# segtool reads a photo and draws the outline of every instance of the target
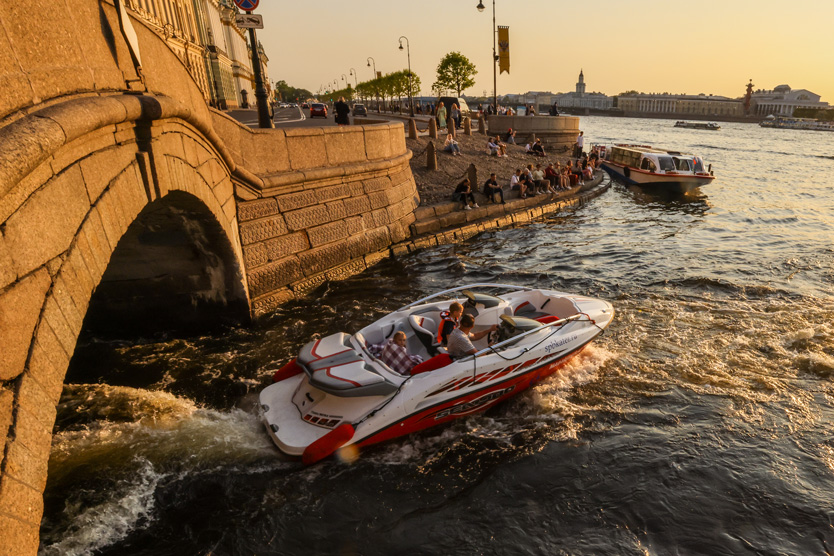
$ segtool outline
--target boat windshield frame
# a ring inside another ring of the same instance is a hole
[[[501,348],[505,347],[510,347],[509,344],[513,344],[522,338],[535,333],[549,327],[558,326],[574,321],[587,316],[582,313],[578,313],[550,323],[545,323],[538,327],[521,333],[499,343],[482,349],[474,354],[465,357],[458,360],[458,362],[465,362],[471,359],[488,353],[497,351]]]
[[[526,291],[533,290],[533,288],[522,286],[506,284],[488,283],[477,283],[457,287],[442,291],[428,296],[418,300],[398,309],[397,311],[403,311],[436,298],[463,290],[478,288],[500,288],[518,291]]]

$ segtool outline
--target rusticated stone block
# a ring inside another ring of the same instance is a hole
[[[244,222],[255,219],[275,215],[280,212],[275,198],[266,198],[252,201],[242,202],[238,204],[238,218],[240,222]]]
[[[347,241],[350,258],[362,257],[370,251],[370,243],[368,239],[363,233],[359,235],[351,236]]]
[[[451,202],[447,203],[439,204],[434,206],[436,216],[440,217],[448,214],[458,209],[460,204],[456,203],[452,203]]]
[[[53,179],[37,192],[14,214],[6,221],[4,233],[6,244],[15,262],[18,275],[25,275],[67,249],[90,206],[80,169],[76,165]]]
[[[239,224],[242,245],[248,245],[266,240],[283,235],[287,233],[287,225],[280,215]]]
[[[356,216],[354,217],[344,219],[348,232],[349,235],[354,235],[362,233],[364,230],[364,225],[363,220],[361,216]]]
[[[408,230],[403,228],[397,221],[388,225],[390,235],[392,243],[398,243],[408,238],[409,236]]]
[[[391,247],[390,251],[392,256],[397,257],[406,255],[410,253],[409,246],[404,244],[398,244],[400,245],[395,245]]]
[[[405,182],[413,182],[413,175],[410,169],[404,169],[393,173],[390,177],[390,181],[393,186],[398,186]]]
[[[429,237],[414,240],[413,244],[417,249],[421,249],[435,246],[438,244],[437,239],[433,236]]]
[[[270,261],[275,261],[290,255],[295,254],[310,248],[310,244],[306,234],[303,232],[297,232],[278,237],[267,241],[264,244],[266,248],[268,257]]]
[[[327,280],[342,280],[362,272],[366,269],[364,259],[360,258],[358,260],[354,260],[334,268],[326,272]]]
[[[318,247],[336,241],[344,239],[348,237],[347,224],[342,221],[338,221],[308,229],[307,232],[312,247]]]
[[[376,226],[375,221],[371,212],[362,213],[363,225],[366,230],[374,229]]]
[[[30,523],[39,523],[42,517],[43,505],[42,493],[34,488],[12,477],[8,474],[5,474],[0,482],[0,507],[3,507],[5,513],[17,517]]]
[[[347,244],[344,242],[340,242],[312,249],[298,255],[300,261],[305,275],[308,277],[325,271],[334,266],[345,262],[350,258]]]
[[[131,148],[113,148],[96,153],[80,161],[80,167],[90,200],[94,202],[109,184],[114,179],[128,166],[135,160],[135,150]]]
[[[37,417],[24,408],[18,405],[15,417],[14,427],[15,437],[15,442],[21,442],[32,454],[49,454],[52,437],[52,425],[48,425],[39,420]]]
[[[384,207],[388,205],[388,199],[385,191],[379,191],[377,192],[371,193],[368,195],[371,205],[371,209],[379,209]]]
[[[262,242],[249,245],[243,247],[244,260],[247,270],[265,264],[269,260],[265,243]]]
[[[326,276],[322,273],[307,279],[301,280],[290,285],[291,289],[299,295],[314,289],[322,284],[327,280]]]
[[[388,212],[386,208],[376,210],[372,211],[372,216],[374,220],[374,228],[378,228],[386,225],[390,223],[390,218]]]
[[[318,200],[315,191],[307,190],[275,197],[279,207],[282,212],[287,212],[318,204]]]
[[[413,227],[416,234],[420,235],[428,233],[434,233],[440,230],[441,226],[439,221],[435,219],[431,219],[433,220],[418,221],[413,224]]]
[[[389,250],[384,250],[370,253],[365,255],[364,259],[366,264],[366,268],[369,268],[376,264],[382,260],[388,258],[391,254]]]
[[[361,181],[355,181],[357,182],[352,182],[346,185],[349,187],[350,193],[352,197],[358,197],[364,195],[365,193],[364,187]]]
[[[434,207],[430,206],[424,207],[418,207],[414,212],[415,216],[417,220],[423,220],[435,217]]]
[[[331,220],[329,212],[326,206],[317,205],[315,206],[306,208],[295,211],[289,212],[284,215],[289,230],[293,231],[297,231],[306,229],[329,222]]]
[[[372,230],[366,231],[366,236],[369,241],[369,251],[377,251],[389,247],[392,243],[390,238],[389,231],[386,227],[383,227]]]
[[[347,217],[348,215],[344,205],[344,201],[338,200],[340,201],[336,201],[328,203],[326,205],[331,221],[341,220]]]
[[[63,382],[69,360],[51,329],[46,323],[42,323],[38,328],[37,337],[28,366],[27,374],[33,377],[43,387],[53,406],[58,403],[63,387]]]
[[[38,322],[45,295],[51,283],[49,275],[44,268],[25,278],[0,295],[0,343],[3,347],[0,359],[0,380],[9,380],[18,376],[23,370],[31,343],[34,329]]]
[[[369,197],[363,194],[363,196],[345,199],[343,202],[347,216],[352,216],[369,212],[371,211],[371,205]]]
[[[252,270],[247,273],[251,297],[256,297],[267,294],[303,277],[304,276],[298,259],[292,256],[265,265]]]
[[[253,301],[252,305],[255,316],[261,316],[273,310],[282,304],[295,298],[294,293],[288,288],[282,288],[277,291],[273,292],[269,295]]]
[[[325,203],[327,202],[346,198],[351,196],[351,192],[350,188],[343,184],[339,185],[319,188],[314,190],[317,199],[319,203]]]
[[[0,539],[2,539],[2,543],[0,543],[0,556],[20,556],[26,554],[36,554],[39,546],[39,523],[25,523],[16,519],[0,514]]]
[[[363,181],[365,193],[370,193],[387,190],[391,187],[391,183],[390,179],[385,177],[366,180]]]

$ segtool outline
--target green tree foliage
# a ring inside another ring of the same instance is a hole
[[[356,92],[359,97],[366,98],[381,98],[384,102],[386,98],[403,97],[409,96],[409,74],[408,70],[402,70],[397,72],[389,73],[369,81],[362,82],[357,85]],[[419,77],[415,73],[411,72],[411,91],[414,96],[418,95],[421,88],[421,82]]]
[[[275,86],[275,91],[280,95],[280,99],[287,102],[299,100],[303,101],[304,100],[313,97],[312,93],[306,89],[289,86],[284,80],[279,80]]]
[[[447,90],[452,90],[457,92],[457,96],[461,96],[462,91],[474,85],[474,76],[478,73],[474,64],[465,56],[458,52],[451,52],[442,59],[437,67],[437,81],[432,85],[432,90],[436,92]]]
[[[809,118],[813,118],[825,121],[834,121],[834,109],[801,108],[796,108],[793,113],[793,117]]]

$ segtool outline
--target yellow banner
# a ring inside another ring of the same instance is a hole
[[[510,73],[509,35],[509,26],[498,26],[498,39],[499,73],[505,72]]]

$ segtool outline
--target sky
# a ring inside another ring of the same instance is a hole
[[[497,25],[509,25],[511,72],[498,75],[498,95],[532,91],[573,92],[580,70],[584,71],[586,91],[615,95],[627,90],[741,97],[750,78],[756,89],[771,89],[780,84],[810,90],[834,105],[834,0],[594,0],[495,0]],[[439,62],[448,52],[459,51],[477,66],[476,85],[463,93],[469,95],[492,95],[492,0],[484,0],[485,11],[476,10],[477,0],[352,0],[348,1],[320,0],[314,3],[262,0],[254,13],[264,15],[265,29],[257,31],[269,59],[269,79],[316,92],[321,88],[347,85],[343,77],[353,82],[352,68],[361,82],[373,78],[366,58],[373,57],[376,69],[384,73],[407,69],[407,53],[398,49],[400,35],[409,38],[412,70],[421,78],[422,93],[429,96]]]

